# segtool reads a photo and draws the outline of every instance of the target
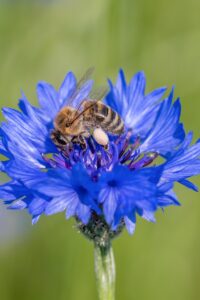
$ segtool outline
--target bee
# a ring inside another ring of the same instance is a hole
[[[101,89],[96,91],[95,98],[89,97],[89,99],[84,99],[80,104],[78,108],[75,108],[69,105],[73,102],[74,97],[73,95],[67,106],[63,107],[58,113],[54,121],[54,129],[51,134],[51,138],[54,143],[58,148],[63,149],[67,144],[71,145],[76,144],[80,144],[82,148],[86,148],[86,139],[92,136],[96,142],[106,148],[109,142],[108,133],[115,135],[121,135],[124,131],[124,124],[121,118],[117,112],[112,109],[107,105],[101,102],[107,92],[105,89]],[[82,78],[80,82],[83,82]],[[80,83],[77,85],[80,86]]]

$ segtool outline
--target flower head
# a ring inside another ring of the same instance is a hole
[[[115,85],[109,81],[110,90],[103,102],[120,115],[126,127],[122,135],[109,135],[109,143],[107,148],[98,144],[91,135],[85,138],[87,147],[82,147],[76,143],[65,144],[61,149],[55,145],[51,138],[55,118],[62,108],[66,106],[81,107],[82,100],[89,99],[93,81],[89,80],[77,88],[77,80],[72,72],[67,74],[58,92],[49,84],[41,81],[37,86],[37,93],[39,101],[39,107],[32,106],[23,94],[19,102],[19,111],[9,108],[3,108],[3,113],[6,121],[2,123],[0,131],[0,153],[8,159],[0,162],[0,169],[12,179],[0,187],[0,196],[10,209],[27,209],[32,216],[33,223],[37,222],[42,214],[50,215],[64,210],[67,218],[73,216],[85,226],[98,223],[98,220],[112,232],[116,232],[120,228],[125,226],[130,233],[134,232],[137,215],[149,221],[155,222],[154,212],[159,209],[171,205],[180,205],[173,190],[174,183],[178,182],[194,190],[198,190],[187,178],[200,173],[200,145],[199,141],[191,147],[192,134],[190,133],[185,137],[183,126],[179,121],[181,108],[179,99],[173,102],[173,90],[163,99],[166,88],[160,88],[146,95],[145,90],[145,75],[141,72],[137,73],[127,85],[123,71],[120,71]],[[159,165],[155,161],[160,155],[165,161]]]

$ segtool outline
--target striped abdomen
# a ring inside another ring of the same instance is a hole
[[[116,134],[122,134],[124,131],[124,125],[123,121],[119,115],[118,113],[113,110],[108,106],[100,102],[96,102],[92,107],[85,112],[85,116],[84,116],[86,120],[89,120],[89,118],[92,118],[95,123],[96,126],[99,126],[104,130],[111,133]],[[84,108],[88,107],[88,106],[92,105],[93,101],[89,101],[91,100],[85,102]]]

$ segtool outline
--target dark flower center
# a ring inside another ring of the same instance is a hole
[[[76,188],[75,189],[78,194],[82,197],[86,196],[88,194],[88,190],[84,187],[80,185],[81,186],[76,186]]]
[[[93,180],[97,180],[101,171],[110,171],[115,164],[125,165],[131,170],[136,170],[147,166],[153,162],[157,158],[157,153],[148,153],[142,154],[139,149],[140,141],[139,137],[132,138],[129,131],[127,133],[116,138],[111,139],[107,149],[96,143],[91,137],[87,139],[87,146],[83,149],[79,145],[75,143],[71,145],[67,144],[66,146],[61,149],[57,149],[59,153],[54,154],[52,158],[44,157],[51,167],[63,167],[68,169],[72,169],[75,164],[80,163],[84,165]],[[82,195],[86,195],[87,191],[83,187],[79,187],[77,192]],[[111,180],[108,184],[112,187],[116,187],[118,184],[115,180]]]
[[[109,180],[108,183],[109,186],[112,187],[116,187],[118,184],[117,180],[112,179],[114,180]]]

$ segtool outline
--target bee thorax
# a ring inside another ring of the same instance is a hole
[[[108,144],[109,140],[108,136],[105,131],[102,130],[104,129],[99,128],[95,128],[93,132],[93,137],[97,143],[103,146],[106,146]]]

